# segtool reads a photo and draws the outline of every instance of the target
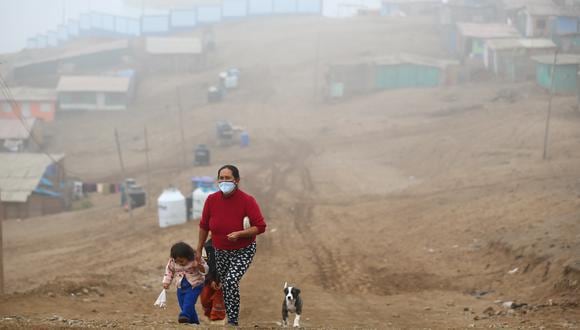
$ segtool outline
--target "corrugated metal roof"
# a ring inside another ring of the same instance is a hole
[[[524,38],[526,39],[521,39],[519,40],[523,47],[526,48],[556,48],[556,44],[550,39],[542,39]]]
[[[523,48],[522,44],[519,41],[519,39],[506,38],[504,39],[492,39],[487,41],[486,43],[489,48],[494,49],[512,49]]]
[[[524,8],[529,4],[549,5],[553,4],[552,0],[503,0],[502,5],[505,10],[515,10]]]
[[[405,64],[405,63],[435,67],[444,68],[450,65],[458,65],[460,62],[453,60],[438,59],[419,55],[402,53],[397,55],[388,56],[374,59],[373,62],[379,65],[388,65]]]
[[[130,85],[130,78],[126,77],[100,76],[62,76],[59,81],[57,88],[57,92],[128,92]]]
[[[530,39],[526,38],[522,39],[508,38],[503,39],[492,39],[487,41],[486,43],[489,48],[498,50],[505,49],[514,49],[525,48],[529,49],[548,48],[554,48],[556,47],[553,41],[549,39]]]
[[[189,38],[167,37],[148,37],[146,40],[146,49],[148,53],[160,55],[179,54],[202,54],[202,44],[200,38]]]
[[[11,96],[17,101],[56,101],[56,90],[52,89],[32,88],[20,86],[18,87],[10,87]],[[7,100],[6,96],[2,93],[0,93],[0,100]],[[12,98],[9,100],[12,101]]]
[[[520,36],[515,28],[506,24],[492,23],[456,23],[460,34],[467,37],[479,38],[483,39],[502,38],[512,38]]]
[[[112,42],[102,43],[81,48],[77,49],[68,50],[61,54],[53,55],[38,59],[24,61],[15,63],[13,68],[19,68],[31,65],[57,61],[76,57],[89,55],[108,51],[128,49],[129,45],[128,40],[117,40]]]
[[[26,202],[27,198],[37,186],[43,175],[47,167],[52,164],[52,160],[44,154],[18,153],[0,153],[0,189],[1,193],[0,198],[3,202]],[[64,154],[50,155],[55,161],[59,161],[64,158]]]
[[[24,140],[28,139],[30,135],[29,130],[31,130],[36,122],[36,118],[26,118],[21,121],[18,119],[0,119],[0,139],[13,139]]]
[[[572,54],[558,54],[556,60],[556,64],[580,64],[580,55]],[[540,55],[536,56],[533,56],[532,59],[537,62],[545,64],[553,64],[554,62],[554,55]]]
[[[534,3],[530,4],[525,4],[525,11],[531,15],[538,16],[556,16],[571,17],[575,17],[580,15],[580,13],[577,9],[571,8],[560,7],[554,4],[539,4]]]

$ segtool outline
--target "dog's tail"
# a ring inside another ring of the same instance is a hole
[[[284,287],[285,290],[287,287],[287,282],[285,282]]]

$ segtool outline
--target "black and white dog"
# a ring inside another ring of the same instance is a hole
[[[300,296],[300,290],[296,287],[288,286],[286,281],[284,288],[284,299],[282,307],[282,326],[287,328],[288,324],[288,313],[292,312],[296,314],[294,320],[293,327],[300,327],[299,323],[302,311],[302,300]]]

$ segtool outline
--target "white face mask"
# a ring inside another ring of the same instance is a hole
[[[236,185],[234,182],[228,181],[223,181],[218,184],[219,189],[225,194],[227,194],[231,193],[235,189]]]

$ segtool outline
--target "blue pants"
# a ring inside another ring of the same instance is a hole
[[[190,323],[199,324],[198,316],[195,309],[195,305],[203,287],[203,284],[200,285],[193,288],[184,276],[181,282],[181,288],[177,288],[177,297],[181,311],[179,317],[184,316],[188,318]]]

